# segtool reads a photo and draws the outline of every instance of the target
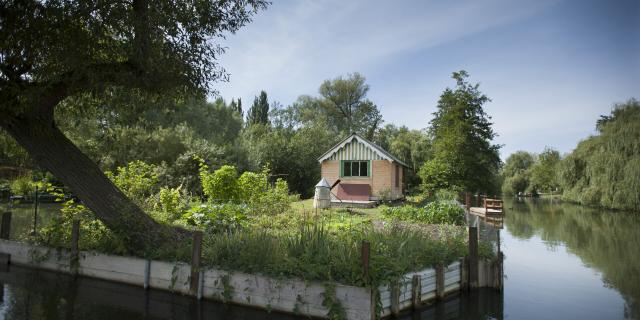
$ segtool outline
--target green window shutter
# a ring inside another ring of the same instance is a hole
[[[367,177],[371,177],[372,176],[371,167],[371,160],[368,160],[367,163],[368,170],[367,171]]]

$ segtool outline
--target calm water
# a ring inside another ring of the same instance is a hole
[[[500,233],[502,250],[506,256],[504,293],[485,289],[467,295],[450,297],[447,301],[401,317],[409,319],[640,319],[640,215],[618,212],[607,212],[543,199],[523,200],[507,199],[504,204],[507,209],[504,227]],[[0,319],[178,319],[296,319],[290,316],[247,308],[226,306],[213,302],[198,303],[193,299],[153,290],[146,292],[140,288],[83,278],[74,281],[70,276],[12,266],[8,272],[0,272],[1,293]],[[14,208],[12,237],[30,232],[33,221],[33,207]],[[45,206],[39,218],[40,224],[56,212],[56,206]]]
[[[609,212],[568,204],[560,204],[547,199],[506,200],[505,230],[501,233],[503,241],[502,247],[505,257],[504,317],[509,319],[640,319],[640,213]]]
[[[255,309],[230,306],[208,301],[198,303],[195,299],[162,291],[151,290],[147,291],[139,287],[128,286],[89,278],[79,278],[74,281],[70,276],[47,271],[11,266],[9,272],[0,272],[0,283],[3,288],[0,295],[0,319],[82,319],[99,320],[116,319],[121,320],[144,319],[156,320],[173,319],[209,319],[213,320],[232,319],[265,319],[294,320],[294,317]]]

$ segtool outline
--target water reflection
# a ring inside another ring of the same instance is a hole
[[[502,250],[505,254],[505,284],[503,292],[486,289],[467,295],[451,298],[446,302],[425,309],[406,316],[405,319],[634,319],[640,319],[640,234],[640,216],[636,213],[613,212],[580,206],[548,199],[506,199],[505,229],[500,232]],[[495,240],[493,230],[481,222],[478,229],[485,238]]]
[[[605,314],[610,318],[640,318],[640,263],[640,217],[637,213],[613,212],[585,207],[546,199],[511,199],[504,202],[508,209],[505,223],[511,240],[505,240],[507,260],[505,264],[507,277],[520,274],[523,269],[528,267],[530,272],[543,271],[547,273],[546,279],[533,279],[528,282],[542,281],[550,282],[557,278],[557,285],[545,285],[549,297],[557,297],[555,304],[581,301],[587,305],[565,305],[565,308],[577,308],[575,315],[580,311],[592,310],[592,314],[585,315],[590,318]],[[524,266],[519,264],[516,258],[522,257],[523,251],[537,245],[545,250],[533,249],[528,251],[529,256],[535,256],[536,265]],[[524,279],[511,279],[519,284],[529,284]],[[624,301],[619,301],[611,291],[620,293]]]
[[[461,319],[496,319],[500,320],[504,319],[503,312],[503,301],[504,295],[499,291],[491,289],[480,289],[460,295],[455,295],[448,298],[444,301],[401,316],[399,319],[404,320],[421,320],[434,319],[438,320]]]
[[[90,319],[94,320],[109,319],[129,320],[138,319],[151,319],[156,320],[173,319],[177,320],[184,319],[262,319],[293,320],[297,317],[272,312],[268,313],[257,309],[229,306],[209,301],[198,301],[192,298],[163,291],[150,290],[93,279],[80,277],[74,280],[71,276],[27,268],[11,266],[9,272],[0,272],[1,295],[0,318],[9,319]]]

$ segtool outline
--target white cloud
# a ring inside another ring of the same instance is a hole
[[[397,59],[397,55],[414,50],[423,50],[528,16],[548,6],[554,1],[537,1],[517,2],[505,0],[450,2],[428,1],[347,1],[333,0],[319,1],[303,0],[299,1],[276,1],[264,12],[259,13],[254,22],[228,38],[226,45],[230,48],[220,61],[231,74],[230,82],[215,85],[223,97],[242,97],[247,100],[264,88],[275,99],[287,104],[302,94],[315,94],[321,81],[358,70],[365,75]]]

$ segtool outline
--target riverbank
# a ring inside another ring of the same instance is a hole
[[[35,267],[70,274],[84,276],[150,288],[161,289],[186,295],[261,308],[311,316],[338,319],[368,320],[391,315],[399,315],[403,310],[417,308],[434,299],[441,299],[452,293],[478,287],[494,286],[496,282],[495,275],[501,275],[501,263],[477,261],[472,255],[469,265],[464,260],[450,264],[407,274],[389,282],[361,287],[347,286],[332,282],[321,283],[288,278],[272,278],[261,275],[199,267],[199,257],[190,264],[148,260],[132,257],[111,256],[96,252],[88,252],[40,247],[8,240],[0,240],[0,252],[5,263]],[[369,270],[368,253],[363,265],[365,275]],[[194,245],[194,253],[198,250]],[[77,243],[71,246],[77,248]]]
[[[441,225],[435,233],[424,232],[420,229],[398,228],[394,223],[374,226],[370,219],[379,217],[374,214],[357,213],[343,209],[314,211],[293,209],[282,214],[257,216],[247,224],[231,232],[208,232],[191,242],[174,244],[174,251],[149,259],[114,255],[100,250],[110,238],[96,232],[96,224],[92,220],[63,218],[68,211],[40,218],[35,239],[29,221],[34,216],[27,205],[26,211],[16,211],[17,220],[23,231],[18,238],[27,241],[37,240],[41,247],[15,248],[27,244],[5,243],[2,252],[12,254],[14,262],[66,272],[102,277],[106,279],[153,287],[224,301],[289,312],[298,312],[302,303],[298,298],[305,300],[312,310],[308,314],[314,316],[326,316],[341,310],[352,310],[353,316],[344,315],[344,319],[358,319],[355,314],[386,314],[396,313],[464,287],[462,271],[466,265],[456,261],[468,254],[466,228]],[[408,298],[417,288],[412,286],[416,275],[425,276],[425,291],[419,295],[426,300]],[[398,291],[393,283],[402,283],[404,301],[390,293]],[[344,290],[348,290],[342,298],[336,297],[335,304],[326,302],[326,295],[333,296]],[[492,272],[480,271],[484,281],[493,285]],[[369,302],[359,306],[349,302],[358,296]],[[257,296],[239,295],[235,297],[232,292],[248,292],[257,290]],[[290,297],[280,305],[270,302],[274,297]],[[372,309],[380,298],[386,301],[386,308]],[[275,291],[266,293],[257,289],[265,288],[265,284],[272,284]],[[64,236],[52,242],[46,240],[57,233]],[[135,271],[119,270],[119,266],[131,267]],[[47,243],[56,243],[60,246],[43,248]],[[248,278],[257,281],[253,287],[247,283]],[[111,277],[115,274],[126,275],[124,279]],[[440,273],[443,281],[437,284],[428,281],[437,281]],[[106,276],[95,270],[109,270]],[[291,288],[286,292],[280,292],[280,287]],[[74,260],[72,252],[81,252]],[[193,273],[193,270],[203,270],[203,274]],[[154,277],[163,284],[153,284]],[[491,251],[479,250],[485,255]],[[198,295],[199,285],[203,290]],[[86,257],[95,258],[87,262]]]

